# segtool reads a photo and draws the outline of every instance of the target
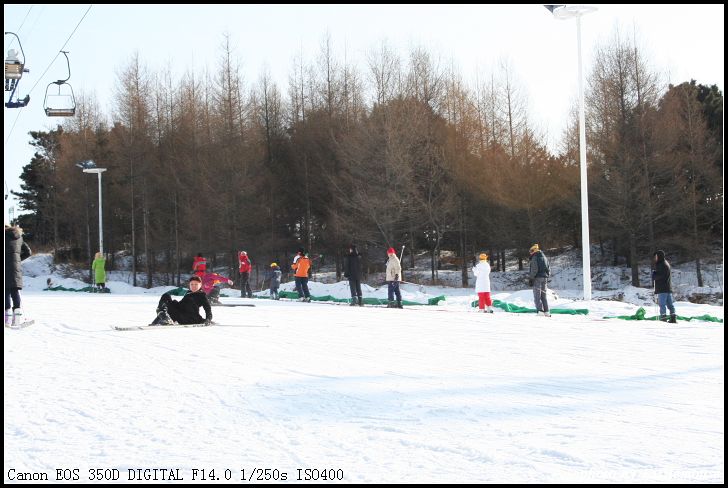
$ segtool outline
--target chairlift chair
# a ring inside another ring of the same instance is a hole
[[[22,76],[25,69],[24,64],[19,60],[17,50],[10,48],[8,52],[7,56],[5,60],[5,80],[19,80]],[[6,88],[7,92],[10,90]]]
[[[9,49],[5,61],[5,91],[11,92],[8,101],[4,104],[8,108],[21,108],[28,105],[30,97],[27,94],[22,100],[17,98],[16,93],[20,80],[23,74],[29,72],[29,69],[25,68],[25,57],[22,45],[17,35],[12,32],[5,32],[5,35],[13,35],[17,39],[20,50],[20,57],[18,57],[18,51],[14,49]]]
[[[23,73],[30,71],[25,66],[25,55],[19,38],[15,33],[6,31],[4,35],[13,35],[19,43],[20,53],[16,49],[10,48],[5,59],[5,78],[6,82],[5,89],[7,91],[11,91],[13,87],[22,77]],[[11,79],[16,81],[14,83],[10,83]],[[17,55],[20,54],[20,59]]]
[[[66,51],[61,51],[66,56],[68,69],[68,77],[63,80],[58,80],[48,84],[44,101],[44,109],[47,116],[52,117],[69,117],[75,115],[76,103],[72,86],[67,82],[70,78],[70,64]],[[58,85],[58,94],[50,93],[51,89],[51,85]],[[62,88],[64,85],[69,88],[62,94]],[[53,107],[57,102],[62,102],[60,107]],[[52,103],[49,106],[49,96]]]

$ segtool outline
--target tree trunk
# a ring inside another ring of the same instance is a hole
[[[630,233],[629,237],[630,255],[630,262],[632,281],[632,286],[636,287],[640,287],[639,276],[639,270],[637,254],[637,247],[636,238],[634,234]]]

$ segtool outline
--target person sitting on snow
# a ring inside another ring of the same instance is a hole
[[[202,289],[202,279],[196,275],[192,275],[189,280],[189,290],[184,296],[181,301],[175,301],[168,292],[163,294],[160,299],[157,309],[157,316],[154,320],[151,325],[173,325],[174,323],[185,324],[201,324],[210,325],[212,321],[212,315],[210,303],[206,295]],[[204,321],[199,313],[199,307],[203,307],[206,315]]]

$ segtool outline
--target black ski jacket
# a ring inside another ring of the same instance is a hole
[[[344,277],[345,277],[351,280],[361,280],[362,276],[361,265],[361,256],[355,248],[353,251],[346,255],[345,259],[344,268]]]
[[[665,259],[664,252],[659,251],[656,253],[657,259],[655,264],[655,268],[652,274],[653,277],[655,293],[672,293],[671,286],[671,267],[668,261]]]
[[[210,304],[206,294],[201,289],[196,292],[188,291],[181,301],[171,301],[168,311],[172,319],[181,324],[198,324],[206,321],[199,315],[199,308],[203,306],[207,320],[212,320],[212,314]]]

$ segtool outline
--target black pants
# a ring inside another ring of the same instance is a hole
[[[250,272],[240,272],[240,283],[241,297],[252,297],[252,292],[251,288],[249,284],[249,278]]]
[[[186,316],[179,306],[180,302],[173,299],[170,294],[166,293],[161,296],[158,307],[158,310],[164,306],[166,308],[169,315],[173,321],[184,324],[185,323],[195,323],[200,321],[192,319]]]
[[[299,299],[303,297],[308,298],[310,297],[310,293],[308,287],[308,277],[295,277],[296,289],[299,295]]]
[[[359,279],[349,278],[349,284],[352,298],[353,297],[362,297],[361,280]]]
[[[12,299],[12,309],[21,308],[21,300],[19,290],[21,289],[16,287],[12,287],[10,288],[6,288],[5,299],[5,308],[6,310],[11,308],[11,297]]]

